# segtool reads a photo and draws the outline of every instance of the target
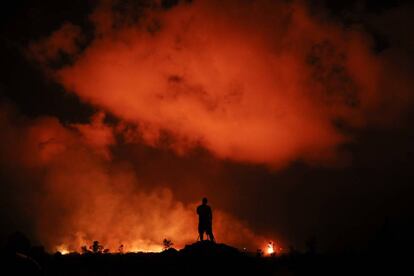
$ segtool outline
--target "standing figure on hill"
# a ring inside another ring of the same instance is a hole
[[[200,240],[203,241],[204,239],[204,232],[206,232],[207,236],[210,241],[215,242],[214,236],[212,230],[212,211],[210,207],[207,203],[208,202],[207,198],[203,198],[202,200],[202,204],[201,205],[197,207],[197,213],[199,217],[198,231]]]

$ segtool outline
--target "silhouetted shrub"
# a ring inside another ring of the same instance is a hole
[[[170,240],[165,238],[163,241],[163,249],[166,250],[170,249],[173,245],[173,242]]]
[[[104,248],[100,243],[99,245],[99,241],[95,241],[97,240],[93,241],[92,247],[91,245],[90,248],[91,249],[93,253],[97,254],[98,253],[102,253],[102,252]]]
[[[89,248],[85,245],[81,247],[81,253],[84,254],[91,253],[93,252],[87,249]]]

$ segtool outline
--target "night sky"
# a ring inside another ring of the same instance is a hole
[[[113,249],[124,243],[127,250],[159,250],[163,237],[171,238],[178,247],[197,239],[195,208],[203,196],[208,197],[214,213],[214,230],[217,241],[254,250],[272,240],[282,248],[303,248],[308,240],[315,239],[320,250],[363,249],[373,242],[385,226],[396,243],[412,240],[413,151],[414,55],[414,41],[412,36],[414,5],[408,1],[136,1],[11,1],[1,11],[0,134],[0,198],[1,242],[13,231],[22,231],[33,241],[52,251],[60,249],[79,250],[81,245],[97,240]]]

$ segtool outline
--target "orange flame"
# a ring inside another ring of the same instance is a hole
[[[274,253],[275,253],[274,246],[273,242],[269,242],[267,246],[267,253],[270,255]]]
[[[56,252],[60,252],[63,255],[68,254],[71,252],[67,249],[69,248],[64,244],[62,244],[56,247]]]

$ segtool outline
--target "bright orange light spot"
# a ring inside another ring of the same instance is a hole
[[[161,252],[163,250],[162,246],[158,245],[149,245],[145,246],[135,246],[126,251],[129,252],[148,252],[146,253],[152,252],[150,253]]]
[[[63,255],[70,253],[71,252],[67,249],[66,245],[62,244],[56,247],[56,251],[61,253]]]
[[[274,250],[274,246],[273,242],[269,242],[267,246],[267,253],[270,255],[274,253],[275,252]]]

